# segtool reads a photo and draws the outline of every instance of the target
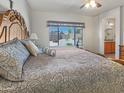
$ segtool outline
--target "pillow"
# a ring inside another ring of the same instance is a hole
[[[21,42],[23,42],[23,43],[30,53],[31,54],[34,56],[37,56],[40,52],[40,51],[34,43],[30,40],[26,40]]]
[[[36,46],[39,50],[38,52],[40,53],[38,54],[42,54],[43,53],[43,49],[40,44],[39,40],[31,39],[26,39],[21,41],[24,45],[24,42],[28,41],[32,41]]]
[[[49,55],[50,50],[51,49],[47,48],[45,49],[45,53]]]
[[[49,53],[49,55],[53,57],[56,56],[56,50],[52,49],[51,49]]]
[[[42,48],[40,44],[39,40],[33,39],[28,39],[31,40],[38,48]]]
[[[19,51],[20,51],[21,54],[19,55],[22,55],[21,58],[23,61],[23,65],[25,63],[30,54],[23,44],[22,45],[21,41],[16,38],[10,41],[5,44],[1,45],[2,46],[7,45],[11,45]]]
[[[48,48],[44,48],[43,51],[45,53],[50,56],[53,56],[53,58],[56,54],[56,50]]]
[[[29,53],[26,48],[22,45],[20,41],[16,40],[14,40],[10,42],[2,45],[0,45],[0,76],[1,76],[8,80],[13,81],[20,81],[24,80],[22,78],[22,72],[23,66],[25,62],[29,56]]]
[[[38,48],[42,48],[39,41],[40,40],[32,39],[29,38],[21,41],[32,41]]]
[[[16,42],[15,43],[15,48],[19,50],[21,54],[22,59],[21,57],[22,61],[23,59],[23,65],[25,63],[27,59],[30,55],[30,53],[29,52],[21,42],[22,41],[18,41]]]

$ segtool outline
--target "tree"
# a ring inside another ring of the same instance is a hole
[[[68,30],[67,40],[70,39],[70,35],[72,32],[72,31],[69,27]]]

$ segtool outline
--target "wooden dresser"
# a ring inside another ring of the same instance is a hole
[[[115,53],[115,42],[111,41],[105,41],[104,44],[104,54],[111,54]]]
[[[124,61],[124,45],[120,45],[120,59],[123,59]]]

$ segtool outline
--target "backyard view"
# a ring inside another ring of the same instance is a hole
[[[82,43],[82,28],[69,27],[65,27],[61,26],[59,27],[50,27],[49,30],[49,38],[50,46],[76,46],[78,41],[79,44],[80,43]]]

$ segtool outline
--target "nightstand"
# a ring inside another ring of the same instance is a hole
[[[120,45],[120,53],[119,58],[123,60],[124,60],[124,45]]]
[[[114,61],[123,65],[124,65],[124,60],[118,59],[117,60],[115,59],[111,60]]]

